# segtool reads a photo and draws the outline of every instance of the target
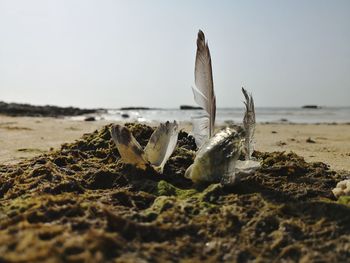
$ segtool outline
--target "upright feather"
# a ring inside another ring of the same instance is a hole
[[[204,118],[209,118],[209,127],[205,127],[203,132],[203,125],[199,128],[195,128],[201,132],[199,132],[201,136],[207,131],[207,137],[209,138],[213,135],[215,122],[216,108],[216,100],[214,92],[213,80],[212,71],[211,58],[209,48],[207,43],[205,40],[205,36],[203,32],[199,29],[197,40],[197,48],[195,64],[195,87],[191,87],[194,95],[194,99],[198,105],[204,109],[208,115]],[[202,124],[204,122],[198,122]]]
[[[255,114],[254,103],[252,95],[250,94],[242,87],[242,91],[245,97],[245,102],[244,102],[246,109],[243,121],[243,125],[246,133],[244,145],[245,157],[246,160],[250,160],[253,152],[254,151],[253,138],[255,130],[255,122],[256,124],[255,118]]]

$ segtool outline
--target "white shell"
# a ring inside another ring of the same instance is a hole
[[[165,164],[173,152],[175,148],[177,142],[178,136],[178,124],[174,121],[173,123],[167,122],[165,124],[161,123],[158,128],[154,131],[149,140],[149,141],[144,150],[145,154],[145,159],[150,162],[153,166],[158,168],[162,173]]]
[[[158,171],[163,172],[164,165],[174,151],[177,142],[178,134],[178,126],[175,121],[172,123],[166,122],[165,124],[161,123],[157,129],[152,134],[148,143],[143,150],[128,128],[118,125],[112,126],[111,135],[117,147],[123,161],[123,162],[131,164],[139,168],[144,169],[149,165],[151,165]]]
[[[336,186],[332,191],[335,197],[338,198],[341,196],[350,196],[350,179],[348,179],[338,182]]]
[[[111,130],[111,135],[118,149],[120,155],[123,161],[130,164],[134,165],[139,168],[146,169],[148,163],[144,156],[144,152],[142,148],[132,134],[128,128],[118,125],[114,125]]]

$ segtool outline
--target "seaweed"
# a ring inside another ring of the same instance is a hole
[[[339,180],[347,178],[348,174],[332,171],[324,163],[309,163],[294,153],[276,152],[268,153],[255,151],[253,156],[262,160],[262,167],[256,173],[241,179],[239,184],[230,187],[217,184],[196,185],[184,177],[184,172],[193,161],[196,149],[194,138],[181,130],[179,138],[175,151],[166,164],[163,175],[151,170],[142,171],[123,163],[111,138],[108,125],[72,143],[62,145],[61,149],[22,162],[17,165],[0,165],[0,262],[38,262],[42,261],[61,262],[79,261],[96,262],[133,262],[141,260],[153,262],[176,261],[224,261],[228,262],[271,261],[330,261],[345,262],[350,256],[350,205],[347,196],[336,200],[331,191]],[[142,146],[146,145],[154,128],[145,125],[130,123],[128,127]]]

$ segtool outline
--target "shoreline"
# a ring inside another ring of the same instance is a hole
[[[331,169],[338,170],[345,170],[350,171],[350,125],[346,124],[304,124],[274,123],[262,124],[258,123],[256,129],[255,137],[256,145],[256,150],[270,152],[277,151],[294,152],[303,157],[309,162],[323,162],[329,165]],[[126,123],[124,122],[114,122],[109,120],[85,121],[78,121],[67,118],[35,117],[9,117],[0,115],[0,164],[15,164],[23,160],[34,157],[38,155],[59,149],[63,143],[70,143],[82,137],[84,133],[89,133],[101,128],[105,125],[112,123]],[[191,132],[191,126],[187,123],[180,123],[180,128],[188,132]]]

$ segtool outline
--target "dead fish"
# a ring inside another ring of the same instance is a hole
[[[196,140],[196,144],[200,147],[196,154],[194,162],[186,171],[185,176],[195,182],[221,182],[224,184],[233,184],[238,181],[239,177],[253,172],[260,166],[259,162],[251,160],[251,156],[253,152],[253,139],[255,128],[255,117],[254,102],[252,96],[242,87],[242,91],[245,97],[245,102],[246,109],[243,121],[243,130],[241,127],[239,132],[231,128],[227,128],[220,131],[213,135],[215,125],[216,107],[216,100],[213,81],[210,51],[203,32],[200,29],[197,39],[197,49],[195,67],[195,87],[192,87],[195,101],[200,106],[206,111],[206,116],[193,119],[193,134]],[[246,161],[237,160],[243,152],[244,153]]]
[[[173,123],[168,122],[160,124],[151,136],[148,143],[143,150],[140,145],[127,127],[119,125],[114,125],[111,130],[111,135],[117,147],[123,162],[134,165],[136,168],[145,169],[150,166],[154,168],[158,172],[162,173],[166,162],[174,151],[177,142],[178,134],[178,125],[175,120]]]
[[[238,159],[243,149],[244,137],[245,136],[244,131],[239,131],[228,127],[219,131],[202,145],[196,154],[194,162],[185,172],[185,177],[196,183],[201,182],[220,182],[223,184],[234,184],[239,180],[239,176],[247,173],[251,173],[259,167],[259,163],[254,161],[239,161]]]

